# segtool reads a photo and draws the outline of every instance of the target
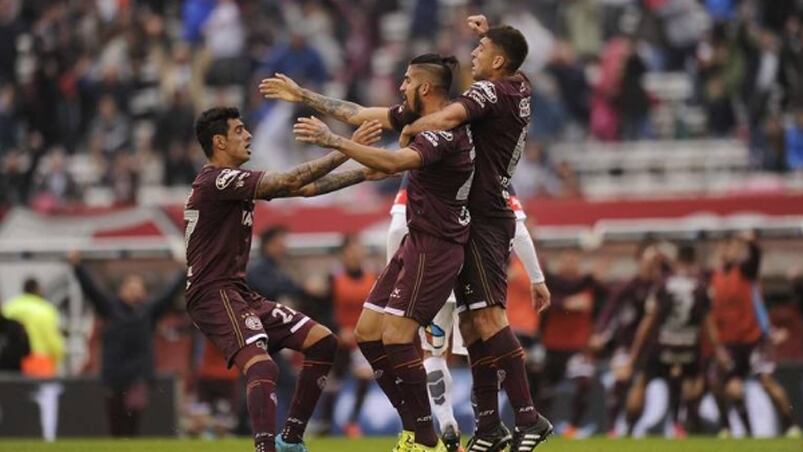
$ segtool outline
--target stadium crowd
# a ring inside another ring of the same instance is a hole
[[[204,157],[192,137],[192,120],[203,108],[223,102],[241,107],[255,135],[255,164],[272,168],[287,167],[314,151],[292,143],[289,124],[302,110],[261,99],[255,87],[262,77],[281,71],[308,87],[367,105],[390,105],[397,99],[397,85],[408,58],[430,49],[444,54],[467,55],[476,40],[461,24],[469,11],[482,10],[493,19],[521,28],[531,45],[530,55],[523,68],[535,84],[529,144],[519,177],[538,179],[520,184],[526,196],[581,196],[573,168],[549,151],[556,141],[608,141],[697,136],[742,138],[749,145],[753,169],[781,172],[803,168],[803,29],[800,3],[795,1],[715,0],[498,1],[190,0],[182,2],[154,0],[76,0],[44,1],[0,0],[0,205],[29,205],[44,211],[80,203],[88,186],[108,187],[116,204],[134,204],[141,185],[182,186],[191,182]],[[669,109],[668,127],[656,127],[656,112],[670,102],[662,97],[660,82],[649,87],[649,76],[674,73],[689,88],[681,103]],[[703,127],[688,123],[699,111]],[[470,79],[464,61],[461,88]]]

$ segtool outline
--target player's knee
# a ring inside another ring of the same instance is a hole
[[[380,340],[382,339],[381,320],[381,316],[368,310],[364,310],[359,319],[354,331],[355,340],[358,342],[366,342]]]
[[[473,326],[480,335],[483,340],[488,339],[507,326],[508,324],[504,309],[498,306],[494,306],[482,309],[472,312],[473,322]]]
[[[414,320],[402,317],[390,316],[385,317],[382,326],[382,342],[385,344],[405,344],[413,342],[419,326]]]
[[[464,343],[468,345],[473,343],[480,339],[479,335],[474,327],[473,319],[470,312],[463,312],[459,317],[459,327]]]
[[[238,352],[235,358],[235,363],[240,370],[246,377],[248,381],[264,380],[275,384],[278,376],[278,367],[266,350],[266,341],[262,340],[246,346]]]
[[[338,347],[338,339],[331,332],[319,340],[303,351],[305,358],[317,361],[328,362],[334,362]]]

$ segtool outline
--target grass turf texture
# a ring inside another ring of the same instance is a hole
[[[681,441],[675,441],[662,439],[616,440],[595,438],[584,440],[572,441],[553,439],[539,447],[537,451],[552,452],[708,452],[716,451],[731,452],[803,452],[803,444],[798,440],[774,439],[742,440],[722,440],[711,438],[693,438]],[[22,440],[0,440],[0,451],[5,452],[176,452],[249,452],[254,449],[249,440],[230,440],[212,441],[159,439],[137,440],[81,440],[65,439],[49,444],[38,441]],[[311,452],[389,452],[395,440],[391,438],[368,438],[353,440],[339,438],[313,440],[307,443]]]

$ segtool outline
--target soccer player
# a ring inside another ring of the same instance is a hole
[[[553,302],[548,309],[544,311],[541,320],[541,338],[546,351],[542,382],[538,389],[540,405],[543,410],[549,410],[557,384],[565,378],[572,382],[574,389],[568,424],[563,432],[563,437],[574,438],[588,405],[588,399],[595,373],[595,369],[588,353],[587,346],[592,332],[595,307],[598,301],[604,297],[606,289],[593,275],[581,272],[579,251],[565,251],[559,260],[557,273],[548,274]]]
[[[595,353],[600,353],[607,344],[612,343],[613,353],[610,360],[610,366],[615,382],[606,395],[606,403],[609,437],[616,437],[615,425],[625,400],[632,379],[622,373],[629,359],[629,349],[634,340],[637,328],[644,314],[644,306],[653,286],[661,274],[659,266],[659,254],[654,246],[643,246],[638,253],[638,273],[631,279],[614,290],[602,309],[596,323],[594,333],[589,341],[589,348]]]
[[[414,421],[414,438],[413,451],[446,451],[445,447],[434,432],[426,384],[426,372],[415,345],[419,327],[428,325],[445,303],[463,263],[463,248],[468,238],[471,218],[466,204],[474,175],[474,147],[469,126],[462,126],[449,130],[423,132],[409,145],[395,152],[360,145],[331,133],[326,125],[313,118],[301,118],[293,129],[298,140],[336,149],[372,169],[385,173],[395,173],[410,170],[407,208],[409,233],[382,273],[366,302],[355,332],[362,351],[376,372],[398,379],[400,383],[390,388],[380,380],[380,385],[396,408],[402,404]],[[422,114],[431,113],[448,104],[454,58],[430,54],[417,57],[410,61],[401,88],[408,110]],[[382,315],[381,328],[376,329],[377,321],[371,317]]]
[[[464,345],[460,332],[454,292],[452,292],[443,307],[432,322],[420,331],[422,347],[424,351],[424,366],[426,370],[430,400],[433,412],[439,424],[443,441],[449,452],[461,451],[460,440],[460,432],[454,414],[451,395],[452,378],[447,363],[447,351],[454,354],[465,356],[469,353]],[[528,299],[533,295],[532,285],[542,283],[544,279],[533,242],[525,222],[527,217],[511,186],[510,206],[516,216],[516,233],[513,242],[513,248],[525,269],[529,282],[527,283]],[[405,175],[393,203],[387,242],[387,253],[389,257],[394,255],[404,236],[408,233],[406,209],[408,177]]]
[[[350,102],[328,97],[298,86],[292,79],[281,74],[262,81],[259,88],[261,93],[267,98],[303,103],[321,113],[332,116],[341,121],[354,125],[370,120],[379,122],[384,128],[401,132],[402,128],[420,116],[414,109],[420,107],[420,100],[417,93],[413,93],[413,97],[408,99],[405,89],[410,86],[405,81],[399,88],[404,102],[390,107],[366,107]],[[396,388],[395,379],[390,372],[375,372],[375,378],[401,416],[403,428],[394,451],[405,451],[412,447],[415,425],[415,421],[403,404],[401,394]],[[403,237],[407,234],[407,219],[406,212],[407,196],[406,175],[396,201],[404,200],[402,204],[394,203],[392,220],[388,238],[388,260],[390,261],[400,245]],[[355,332],[358,341],[367,344],[360,348],[380,351],[382,324],[383,314],[364,307],[359,320],[359,327]],[[443,66],[443,61],[439,62],[431,56],[422,55],[412,60],[422,61],[431,60]],[[396,215],[400,210],[404,215]]]
[[[646,302],[644,318],[640,322],[630,352],[629,361],[624,373],[628,377],[643,354],[644,369],[635,376],[627,404],[628,431],[631,432],[642,411],[646,386],[652,379],[661,378],[666,379],[669,387],[670,410],[673,423],[674,438],[686,438],[686,429],[679,419],[681,400],[685,406],[688,423],[698,423],[698,408],[705,387],[700,353],[701,331],[705,331],[716,352],[716,359],[723,365],[728,365],[729,359],[725,350],[719,342],[717,327],[710,312],[711,305],[706,284],[695,264],[695,252],[692,246],[687,245],[679,248],[676,258],[672,259],[670,273],[658,283]]]
[[[305,163],[285,172],[264,172],[240,168],[249,160],[251,137],[236,108],[219,107],[204,111],[196,122],[196,135],[208,161],[194,180],[184,211],[188,269],[186,293],[188,313],[195,324],[222,352],[230,365],[234,364],[245,376],[247,383],[247,404],[252,425],[256,452],[304,452],[303,433],[326,381],[337,347],[337,339],[329,330],[290,308],[263,298],[245,284],[245,270],[251,246],[254,201],[293,196],[313,196],[379,177],[376,173],[364,168],[326,175],[349,158],[338,152],[331,152],[322,158]],[[284,348],[301,351],[305,358],[287,420],[281,436],[275,436],[276,397],[275,392],[277,367],[268,354]],[[366,123],[355,132],[355,139],[366,142],[375,142],[382,130],[377,123]]]
[[[758,278],[761,259],[761,251],[753,233],[732,236],[724,245],[723,266],[712,274],[711,287],[713,294],[713,314],[722,336],[722,340],[734,364],[732,368],[724,370],[724,378],[718,379],[724,382],[725,408],[720,414],[723,437],[729,435],[727,405],[734,405],[748,433],[753,434],[744,400],[744,382],[751,374],[756,376],[773,403],[779,418],[782,432],[787,436],[795,438],[800,437],[800,428],[794,423],[790,400],[785,391],[772,376],[776,365],[767,355],[769,321],[761,294]],[[714,391],[722,393],[722,389],[715,385]]]
[[[531,113],[530,105],[531,87],[529,80],[518,70],[527,55],[528,47],[524,37],[517,29],[507,26],[490,28],[484,16],[473,16],[468,19],[469,26],[482,36],[479,43],[472,53],[472,74],[476,82],[454,102],[436,113],[421,118],[404,128],[401,143],[426,130],[450,130],[462,124],[471,123],[477,148],[476,179],[468,198],[473,221],[464,265],[456,287],[458,309],[461,313],[461,331],[469,352],[474,383],[473,394],[477,404],[477,430],[469,445],[468,451],[498,451],[511,443],[511,450],[522,452],[533,450],[552,433],[552,424],[535,410],[527,380],[523,350],[508,324],[505,308],[509,251],[515,232],[515,217],[508,203],[510,181],[524,149]],[[503,384],[514,409],[516,427],[513,439],[499,418],[497,370],[505,372]],[[534,285],[536,296],[536,308],[540,310],[549,303],[549,292],[544,282]]]

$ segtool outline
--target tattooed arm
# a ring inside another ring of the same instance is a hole
[[[290,196],[312,197],[321,195],[342,189],[362,182],[368,180],[379,180],[386,177],[385,173],[381,173],[365,168],[343,171],[327,175],[313,182],[302,187]]]
[[[255,199],[268,199],[280,197],[305,196],[312,196],[330,192],[362,181],[354,179],[359,176],[354,172],[346,172],[339,175],[334,175],[316,188],[310,187],[311,183],[325,176],[348,160],[347,156],[337,151],[333,151],[321,158],[300,165],[286,172],[279,173],[265,172],[257,185]],[[381,137],[381,125],[376,121],[366,121],[353,133],[352,138],[355,142],[367,144],[375,144]],[[380,178],[380,174],[368,173],[364,177]],[[349,179],[344,180],[343,174],[351,173]],[[329,191],[321,191],[322,188]],[[347,184],[340,186],[336,184]]]
[[[285,172],[265,172],[262,176],[256,189],[255,198],[268,200],[274,198],[292,196],[304,186],[324,176],[347,161],[348,157],[338,151],[334,151],[321,158],[306,162]]]
[[[321,113],[332,116],[341,121],[354,125],[358,125],[371,120],[379,121],[384,128],[388,129],[392,128],[389,117],[389,109],[382,107],[364,107],[358,104],[325,96],[310,90],[301,87],[290,78],[282,74],[278,74],[274,77],[262,80],[259,86],[260,93],[268,99],[282,100],[297,103],[303,103]]]
[[[395,151],[389,151],[385,149],[367,146],[337,135],[331,132],[325,124],[316,118],[299,118],[293,129],[295,136],[298,141],[314,144],[328,148],[337,149],[367,167],[380,172],[392,174],[406,170],[422,167],[423,162],[421,154],[408,146]]]

